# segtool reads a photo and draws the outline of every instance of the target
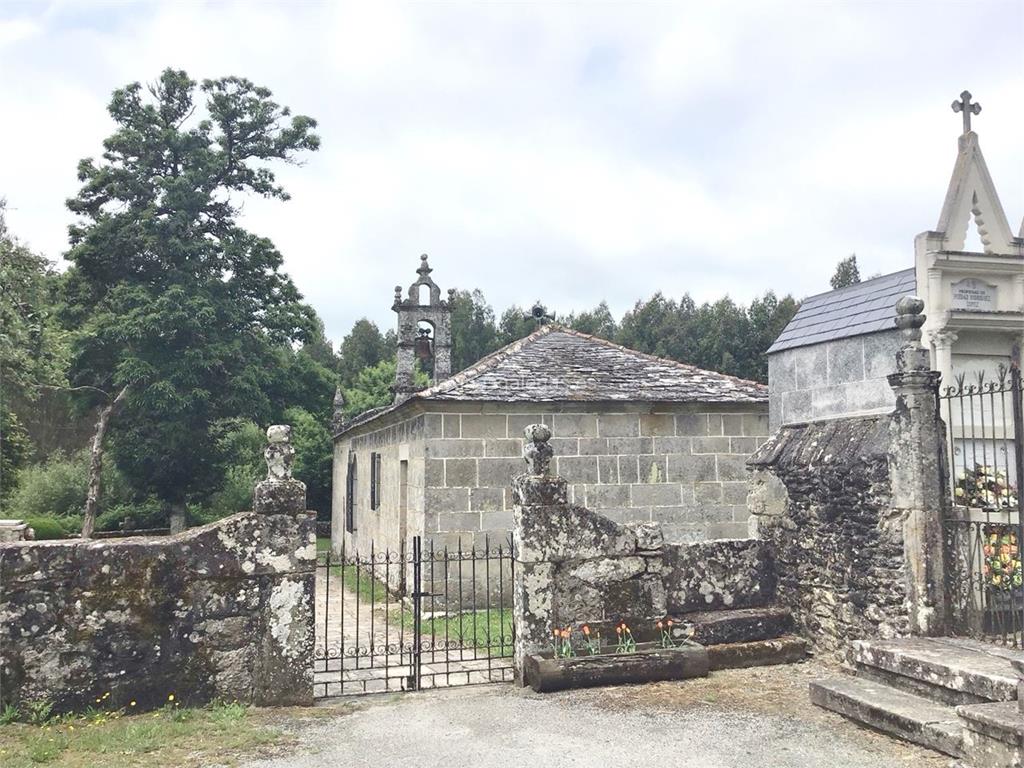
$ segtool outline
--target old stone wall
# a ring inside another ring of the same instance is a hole
[[[607,642],[615,637],[614,626],[625,620],[638,640],[656,639],[655,622],[672,615],[684,622],[687,613],[725,608],[760,607],[771,602],[774,590],[773,570],[764,543],[752,539],[711,541],[686,545],[666,543],[658,523],[621,524],[595,511],[569,503],[567,482],[561,478],[527,474],[513,480],[515,562],[514,605],[517,669],[526,655],[550,648],[554,628],[587,624]]]
[[[719,406],[705,405],[658,406],[655,410],[618,404],[469,405],[470,404],[421,404],[430,411],[391,422],[387,417],[345,433],[335,443],[333,539],[338,550],[344,535],[345,475],[350,451],[357,458],[356,532],[347,537],[347,547],[398,547],[400,520],[406,519],[406,530],[426,536],[438,546],[482,546],[484,536],[503,538],[512,528],[511,479],[522,471],[523,428],[529,424],[545,423],[554,431],[555,471],[570,480],[569,500],[619,523],[659,522],[668,541],[687,542],[747,536],[747,491],[746,460],[768,435],[767,409],[764,404]],[[369,472],[370,453],[382,454],[382,501],[377,511],[370,508]],[[403,509],[398,479],[400,461],[407,460],[409,483]]]
[[[801,634],[821,649],[836,652],[851,638],[889,637],[909,633],[902,518],[893,514],[888,453],[889,441],[889,416],[874,416],[783,427],[750,461],[757,472],[752,499],[757,533],[774,555],[779,601],[791,609]],[[781,494],[774,487],[780,480],[783,487]]]
[[[769,543],[776,562],[780,599],[789,606],[806,636],[822,649],[838,651],[850,640],[912,634],[929,636],[945,633],[950,620],[944,581],[943,521],[948,511],[945,426],[938,412],[939,373],[929,370],[929,353],[921,344],[924,304],[918,297],[906,296],[895,304],[895,324],[900,337],[886,380],[893,394],[894,408],[882,415],[845,418],[784,426],[756,452],[748,464],[756,473],[749,501],[756,533]]]
[[[0,702],[5,705],[48,700],[58,712],[96,705],[142,709],[164,705],[171,695],[182,704],[204,703],[218,698],[262,705],[312,703],[314,586],[315,582],[315,513],[305,511],[305,487],[288,476],[287,437],[279,434],[267,452],[272,477],[257,486],[253,512],[242,513],[174,536],[96,541],[60,541],[0,543]]]
[[[770,423],[773,431],[784,425],[831,418],[886,412],[894,406],[895,397],[885,377],[892,372],[895,353],[901,343],[896,329],[783,350],[769,355],[769,373]]]

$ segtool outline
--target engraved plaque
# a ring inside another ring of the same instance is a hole
[[[952,300],[951,305],[954,310],[981,311],[994,311],[996,307],[996,286],[974,278],[966,278],[952,284]]]

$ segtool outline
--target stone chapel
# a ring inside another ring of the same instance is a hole
[[[339,549],[401,551],[412,535],[424,536],[424,545],[482,547],[486,538],[502,543],[512,524],[511,479],[523,471],[523,429],[542,422],[552,429],[556,472],[569,480],[571,500],[620,522],[659,521],[670,542],[741,537],[748,535],[746,460],[768,435],[767,388],[763,385],[645,354],[538,319],[534,333],[497,351],[460,372],[451,372],[451,290],[444,299],[424,255],[415,281],[405,293],[397,287],[393,307],[398,317],[398,352],[394,402],[350,420],[334,420],[332,547]],[[418,390],[413,379],[417,365],[431,374],[430,386]]]

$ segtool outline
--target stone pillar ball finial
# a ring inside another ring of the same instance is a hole
[[[903,342],[896,355],[897,372],[916,371],[929,370],[929,353],[921,344],[922,333],[921,329],[927,317],[923,314],[924,306],[924,301],[917,296],[909,295],[899,299],[895,305],[896,312],[895,325],[901,332]]]
[[[919,297],[907,295],[899,299],[896,304],[896,313],[895,324],[903,333],[904,339],[908,342],[919,342],[921,337],[921,329],[927,317],[923,314],[924,302]]]
[[[524,428],[524,435],[526,440],[523,451],[523,457],[527,464],[529,474],[537,476],[545,476],[549,474],[551,459],[553,455],[553,449],[548,443],[552,434],[550,428],[544,424],[533,424]]]
[[[290,441],[291,433],[291,427],[287,425],[272,425],[267,430],[268,445],[264,453],[268,469],[267,481],[286,481],[292,479],[292,463],[294,458],[295,450]]]

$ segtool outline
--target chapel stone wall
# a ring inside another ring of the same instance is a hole
[[[523,427],[543,423],[552,429],[551,444],[555,452],[553,470],[568,481],[569,502],[594,510],[618,523],[659,522],[668,542],[691,542],[748,535],[746,460],[769,434],[766,406],[681,406],[650,411],[616,405],[570,408],[506,406],[485,406],[472,410],[460,403],[457,410],[425,414],[424,521],[427,534],[444,544],[477,540],[484,534],[506,534],[512,527],[512,479],[522,472]]]

